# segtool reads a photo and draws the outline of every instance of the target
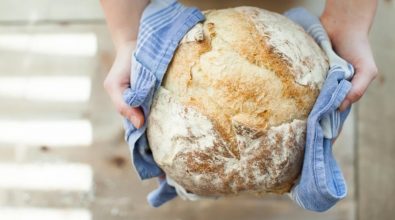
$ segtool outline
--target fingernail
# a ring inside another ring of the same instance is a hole
[[[133,115],[132,115],[130,119],[135,127],[138,128],[139,128],[143,125],[141,125],[141,120],[137,117]]]
[[[347,98],[346,101],[345,99],[341,105],[340,104],[339,111],[341,112],[345,111],[350,105],[350,102]]]

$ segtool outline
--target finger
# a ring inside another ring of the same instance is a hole
[[[138,107],[132,107],[130,106],[124,101],[123,96],[123,89],[121,88],[105,88],[107,89],[110,96],[110,97],[115,105],[117,110],[120,114],[126,118],[128,118],[136,128],[141,128],[144,123],[144,116],[142,110]]]
[[[340,112],[345,110],[353,103],[359,100],[365,92],[367,89],[369,85],[376,76],[377,74],[377,70],[373,64],[373,67],[366,67],[365,69],[357,70],[357,72],[353,78],[352,81],[352,87],[350,91],[347,95],[345,99],[342,103],[339,108]]]
[[[143,114],[140,108],[138,107],[132,107],[125,103],[121,96],[117,96],[117,97],[121,97],[121,99],[118,99],[118,98],[114,100],[116,106],[119,113],[125,117],[129,119],[136,128],[141,128],[144,123],[144,119]]]
[[[125,117],[129,119],[136,128],[141,128],[144,123],[144,117],[142,112],[140,108],[138,107],[131,107],[128,105],[122,100],[120,103],[121,104],[116,104],[118,112]]]

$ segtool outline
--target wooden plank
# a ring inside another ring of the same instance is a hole
[[[27,1],[21,0],[2,0],[0,10],[0,22],[5,23],[9,22],[14,23],[22,22],[23,23],[33,23],[43,21],[83,21],[95,20],[102,21],[103,19],[103,14],[98,0],[58,0],[54,1],[50,0],[31,0]]]
[[[394,158],[395,154],[395,129],[394,125],[395,119],[395,103],[394,99],[395,89],[394,85],[395,83],[394,66],[395,60],[395,32],[393,28],[388,28],[395,26],[395,1],[380,1],[378,10],[371,34],[372,49],[373,49],[380,75],[370,87],[368,91],[360,102],[358,116],[359,120],[358,133],[358,183],[359,187],[358,214],[360,220],[383,219],[394,219],[395,213],[395,202],[393,198],[395,197],[395,162]]]
[[[104,78],[112,64],[114,52],[107,28],[104,24],[91,24],[83,25],[79,24],[67,25],[51,24],[49,25],[27,26],[10,26],[0,27],[0,78],[0,101],[0,119],[13,121],[36,120],[46,121],[92,119],[92,126],[94,130],[93,139],[95,143],[104,141],[109,137],[112,141],[114,136],[118,137],[122,131],[121,118],[115,112],[108,95],[104,91],[102,84]],[[75,101],[71,100],[67,101],[57,100],[56,97],[67,96],[66,91],[81,91],[73,96],[87,95],[86,100]],[[80,86],[62,83],[62,78],[82,79],[84,83]],[[22,94],[23,90],[32,91],[38,96],[42,93],[46,96],[52,97],[56,100],[47,100],[34,99],[34,94]],[[25,82],[28,84],[17,84],[3,85],[8,81],[13,80]],[[31,84],[36,78],[44,81]],[[58,87],[49,83],[59,83]],[[15,145],[4,144],[9,148]],[[66,48],[57,45],[68,45]],[[51,44],[55,47],[45,46]],[[1,142],[0,147],[5,146]]]

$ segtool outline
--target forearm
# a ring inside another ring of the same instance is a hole
[[[138,32],[140,18],[142,13],[144,9],[148,4],[150,0],[101,0],[101,4],[103,9],[107,24],[109,29],[115,46],[117,50],[121,47],[127,45],[136,41]]]
[[[375,13],[377,6],[377,0],[327,0],[324,11],[321,17],[321,21],[324,23],[329,35],[333,33],[338,33],[339,30],[352,30],[354,33],[367,35],[370,29]]]

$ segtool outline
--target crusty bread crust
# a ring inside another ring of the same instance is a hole
[[[177,50],[160,89],[155,96],[148,121],[148,138],[155,160],[164,171],[174,180],[189,191],[199,195],[227,195],[248,192],[264,193],[268,192],[281,193],[289,191],[299,174],[302,161],[307,117],[316,99],[328,68],[328,63],[325,55],[311,37],[299,27],[281,15],[252,7],[241,7],[206,12],[206,21],[200,26],[201,31],[194,29],[184,39]],[[203,36],[189,36],[195,33]]]

